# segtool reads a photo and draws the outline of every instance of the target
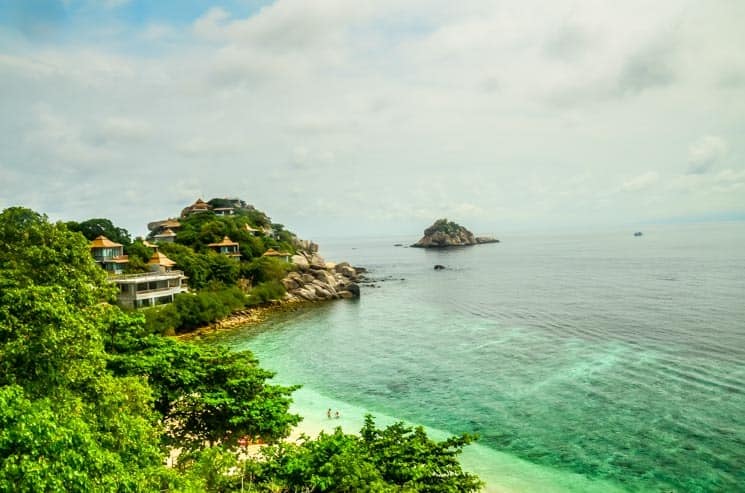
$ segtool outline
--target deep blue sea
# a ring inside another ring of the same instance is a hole
[[[500,235],[501,243],[446,250],[426,250],[393,246],[413,243],[419,237],[330,240],[321,243],[321,253],[328,261],[346,261],[368,268],[376,287],[364,286],[360,300],[332,302],[277,316],[263,325],[243,328],[218,336],[218,342],[253,350],[264,366],[277,371],[277,381],[305,385],[297,394],[297,410],[318,426],[343,424],[345,431],[355,431],[366,411],[381,416],[381,424],[397,418],[425,426],[435,434],[477,432],[481,439],[464,454],[465,467],[482,475],[492,491],[580,491],[727,492],[745,491],[745,223],[648,227],[640,238],[630,230],[594,234]],[[326,408],[341,409],[343,419],[324,425]],[[447,270],[433,271],[434,264],[446,265]]]

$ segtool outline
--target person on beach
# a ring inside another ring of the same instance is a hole
[[[338,410],[335,413],[335,418],[338,419],[340,418],[340,414]]]
[[[331,419],[332,417],[332,412],[330,407],[327,411],[327,415],[328,419]]]

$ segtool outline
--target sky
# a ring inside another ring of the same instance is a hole
[[[688,221],[745,220],[745,2],[740,0],[574,1],[330,0],[226,1],[176,0],[0,0],[0,209],[18,204],[48,214],[52,220],[80,220],[104,216],[138,236],[146,233],[146,222],[173,216],[198,198],[240,197],[303,237],[410,234],[413,238],[440,216],[455,220],[477,233],[498,235],[506,231],[584,230],[641,227],[648,224]]]

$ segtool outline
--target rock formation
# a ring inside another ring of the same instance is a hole
[[[285,301],[317,301],[344,298],[356,298],[360,296],[360,291],[357,282],[361,280],[364,269],[356,268],[345,262],[337,264],[326,262],[316,252],[303,252],[292,257],[292,261],[297,269],[289,273],[282,281],[286,290]]]
[[[422,248],[439,248],[459,246],[467,246],[486,243],[495,243],[500,241],[490,237],[475,237],[472,232],[457,223],[443,219],[439,219],[431,226],[424,231],[424,236],[416,243],[410,246]]]

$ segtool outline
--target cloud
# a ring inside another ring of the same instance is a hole
[[[347,231],[400,231],[415,223],[417,231],[439,216],[465,215],[479,230],[499,232],[504,224],[523,228],[650,219],[682,208],[696,212],[743,207],[740,163],[745,162],[745,148],[735,137],[745,116],[745,85],[740,84],[742,33],[735,20],[742,9],[732,4],[657,2],[653,11],[637,0],[619,3],[587,1],[460,2],[457,8],[445,0],[357,3],[335,0],[279,0],[261,8],[239,9],[229,2],[191,16],[149,17],[147,12],[132,26],[119,10],[97,17],[96,25],[76,16],[67,41],[55,44],[0,29],[0,112],[2,180],[34,181],[33,198],[24,187],[2,187],[4,204],[33,200],[36,207],[76,216],[106,204],[101,213],[137,232],[150,220],[175,213],[198,196],[240,196],[289,226],[308,231],[338,226]],[[158,198],[108,201],[120,196]],[[122,169],[127,169],[128,186],[121,186]],[[690,157],[681,170],[681,150]]]
[[[624,182],[621,188],[623,191],[634,192],[645,190],[655,185],[659,182],[659,174],[654,171],[648,171],[648,172],[638,175]]]
[[[70,169],[82,169],[92,167],[97,163],[111,160],[112,154],[108,149],[87,140],[79,122],[72,121],[61,115],[46,104],[36,104],[34,109],[36,124],[25,136],[25,143],[34,150],[34,160],[28,164],[35,164],[41,168],[45,167],[52,163],[64,164]]]
[[[671,43],[662,41],[643,48],[629,57],[624,63],[617,80],[617,92],[622,95],[637,94],[648,89],[671,85],[676,79],[674,64],[675,50]]]
[[[726,155],[728,151],[728,147],[727,143],[723,138],[716,136],[704,136],[696,141],[689,147],[688,156],[688,161],[689,165],[688,174],[704,174],[710,172],[714,166],[722,160]]]
[[[157,136],[154,130],[149,123],[138,119],[122,117],[109,117],[102,120],[99,124],[95,133],[96,138],[104,142],[129,142],[152,138]]]
[[[580,27],[575,25],[565,24],[555,31],[546,41],[543,48],[544,53],[549,57],[568,62],[576,61],[586,54],[590,48],[593,41],[591,36]]]

